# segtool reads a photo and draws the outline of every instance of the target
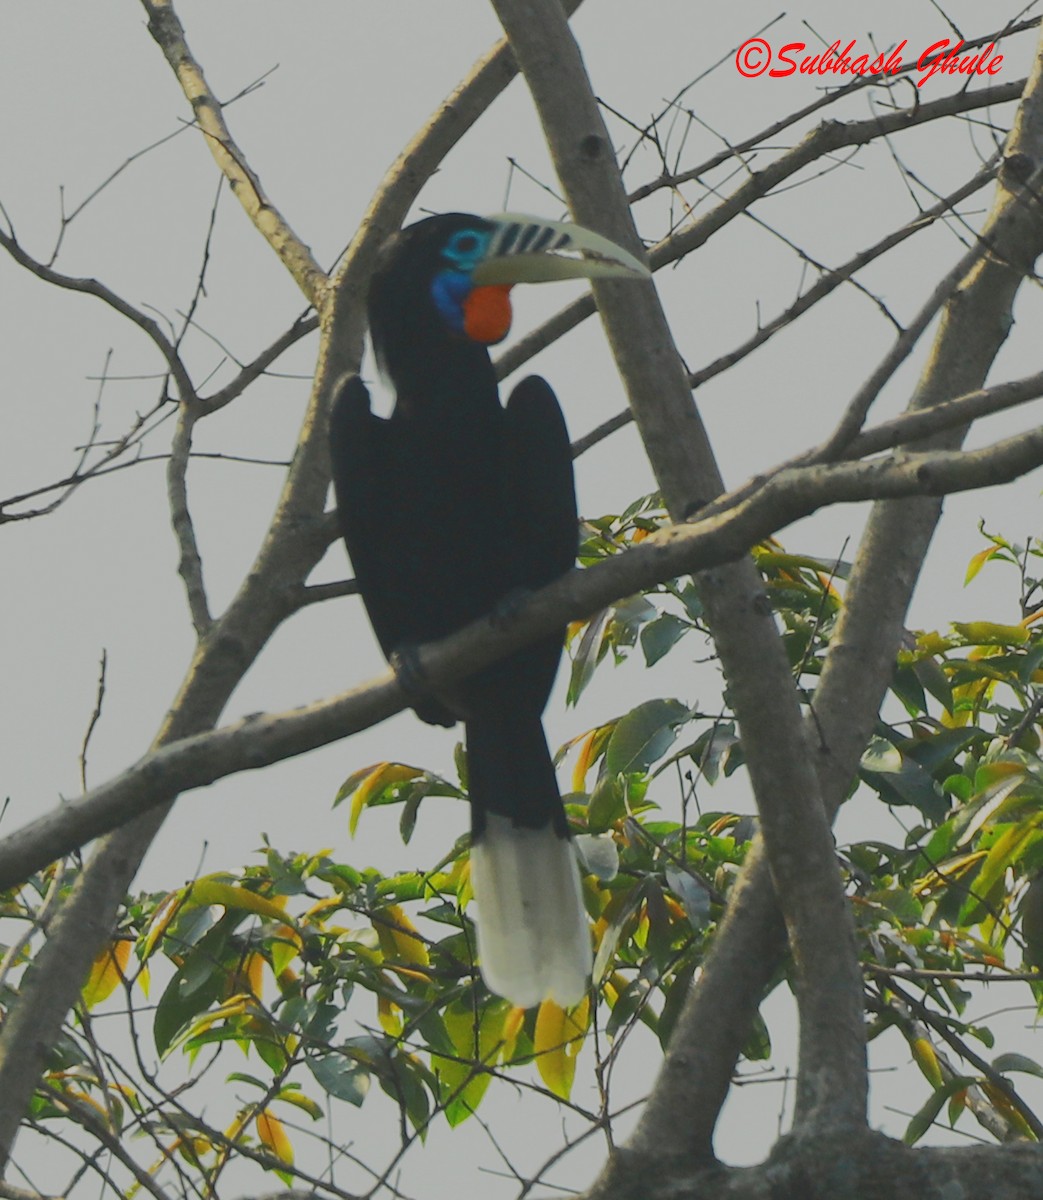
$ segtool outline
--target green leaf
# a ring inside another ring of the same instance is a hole
[[[924,739],[909,739],[901,743],[901,751],[904,757],[913,760],[926,770],[934,773],[947,764],[951,763],[957,754],[979,740],[986,741],[987,737],[981,729],[971,726],[941,730]]]
[[[650,667],[664,657],[683,636],[693,628],[691,624],[670,613],[664,613],[643,626],[640,633],[640,641],[645,660],[646,666]]]
[[[257,1088],[263,1092],[267,1091],[269,1085],[256,1077],[242,1072],[233,1072],[226,1076],[226,1082],[241,1082]]]
[[[181,1030],[200,1014],[210,1007],[223,993],[228,977],[228,969],[223,960],[232,928],[243,919],[240,913],[233,918],[222,919],[192,950],[168,984],[157,1006],[153,1024],[153,1036],[157,1051],[161,1057],[166,1055]]]
[[[912,671],[923,688],[942,704],[947,712],[952,712],[953,704],[952,688],[948,676],[933,656],[915,660],[911,665]]]
[[[949,809],[948,800],[930,773],[914,760],[903,756],[900,750],[884,739],[875,736],[862,756],[860,776],[888,804],[900,806],[908,805],[917,808],[932,822],[943,821]]]
[[[955,1077],[933,1092],[926,1102],[911,1120],[903,1136],[903,1141],[908,1145],[914,1145],[932,1126],[949,1098],[976,1082],[972,1077]]]
[[[660,699],[647,701],[632,710],[618,722],[609,740],[605,754],[605,772],[612,774],[628,773],[646,770],[663,755],[676,739],[678,726],[689,718],[691,711],[678,701]]]
[[[319,1086],[328,1094],[358,1107],[362,1104],[369,1089],[371,1080],[369,1070],[350,1057],[333,1052],[320,1055],[308,1055],[305,1060],[308,1067]]]
[[[740,745],[734,722],[716,722],[693,742],[668,757],[656,770],[656,776],[683,757],[690,758],[706,782],[712,785],[716,782],[722,770],[727,778],[741,761]]]
[[[595,786],[588,808],[588,828],[593,834],[604,833],[626,814],[626,793],[625,782],[617,775],[603,774]]]
[[[669,865],[665,873],[667,882],[671,890],[681,903],[692,927],[697,932],[702,929],[709,923],[711,908],[711,897],[707,885],[699,878],[691,873]]]
[[[595,670],[605,650],[605,637],[614,611],[609,606],[589,621],[583,632],[579,645],[573,654],[567,698],[567,705],[575,705],[593,676]]]
[[[891,689],[902,702],[909,714],[913,716],[918,716],[926,711],[926,700],[923,689],[915,671],[909,666],[898,666],[891,681]]]
[[[1043,1078],[1043,1067],[1028,1057],[1020,1054],[1011,1052],[1002,1054],[993,1060],[992,1065],[995,1070],[1004,1073],[1012,1071],[1017,1071]]]
[[[1043,812],[1037,812],[1025,821],[1010,825],[1000,833],[991,847],[972,884],[972,892],[961,915],[964,920],[970,920],[981,902],[987,900],[992,889],[1000,882],[1008,867],[1017,863],[1027,846],[1039,838],[1038,827],[1043,820]]]
[[[741,1052],[748,1061],[767,1061],[771,1055],[771,1040],[768,1028],[759,1011],[754,1016],[750,1034]]]

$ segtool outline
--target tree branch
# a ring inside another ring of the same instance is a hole
[[[265,193],[259,178],[232,137],[224,118],[222,105],[213,94],[199,65],[193,57],[171,0],[141,0],[147,14],[149,31],[166,58],[192,108],[195,120],[206,139],[216,163],[252,222],[275,252],[309,301],[318,309],[328,278],[307,247]]]
[[[798,1116],[809,1128],[859,1125],[865,1122],[866,1080],[861,979],[852,924],[803,731],[798,694],[755,567],[749,558],[698,577],[699,592],[727,681],[796,959],[801,1028]],[[609,140],[574,41],[555,1],[492,0],[524,71],[575,218],[630,247],[639,245]],[[595,297],[638,425],[669,511],[677,520],[722,491],[722,481],[690,394],[685,372],[653,289],[595,280]],[[682,1176],[707,1153],[708,1129],[688,1127],[670,1148],[670,1175]],[[665,1098],[672,1121],[698,1095],[702,1080],[693,1070],[683,1104],[659,1084],[639,1129],[652,1129]],[[640,1157],[662,1166],[664,1150],[660,1131],[634,1144]],[[598,1186],[611,1193],[613,1164]],[[828,129],[811,136],[821,143],[832,140]],[[762,175],[750,181],[755,191]]]
[[[789,469],[771,477],[756,495],[715,516],[662,530],[616,557],[570,574],[529,596],[508,629],[501,618],[485,618],[419,651],[424,674],[435,685],[481,667],[571,620],[584,619],[621,598],[683,574],[709,570],[744,555],[750,546],[826,504],[891,496],[938,495],[1008,482],[1043,463],[1043,426],[971,452],[927,452],[861,463],[826,464]],[[163,744],[113,780],[60,807],[0,841],[0,890],[15,884],[48,863],[177,792],[209,784],[226,775],[271,764],[370,727],[407,705],[391,672],[339,695],[283,714],[252,716],[230,726]],[[333,584],[336,595],[348,590],[342,584]]]
[[[649,264],[654,272],[677,262],[696,250],[753,204],[808,165],[841,149],[863,145],[875,139],[992,103],[1008,102],[1019,98],[1025,86],[1025,79],[976,92],[962,91],[927,104],[921,104],[870,120],[823,123],[761,171],[754,173],[714,209],[694,219],[648,250]],[[594,300],[588,293],[568,305],[501,355],[497,362],[498,377],[504,378],[595,312]],[[723,158],[733,156],[730,150]]]
[[[192,436],[196,415],[195,406],[184,405],[180,410],[167,468],[167,486],[172,525],[179,549],[178,571],[183,581],[191,619],[197,638],[203,638],[212,623],[203,578],[202,564],[187,498],[187,468],[191,452]]]
[[[42,281],[64,289],[95,296],[146,333],[160,352],[173,378],[179,399],[185,403],[195,398],[194,386],[176,348],[163,332],[156,321],[130,304],[96,279],[70,276],[56,270],[31,256],[16,239],[13,232],[7,233],[0,230],[0,243],[16,262]]]
[[[218,719],[227,699],[287,612],[286,597],[304,581],[329,544],[322,513],[329,477],[325,432],[332,387],[344,372],[358,368],[363,344],[365,284],[381,241],[400,225],[417,194],[443,158],[509,82],[516,70],[503,42],[472,71],[393,164],[331,284],[321,298],[322,331],[316,375],[297,450],[269,532],[236,597],[200,643],[153,746],[158,747],[211,727]],[[116,910],[176,794],[165,789],[152,811],[140,815],[102,842],[74,885],[0,1033],[0,1167],[5,1162],[52,1043],[97,952],[110,934]],[[145,8],[165,18],[174,16],[169,0]]]
[[[903,631],[905,614],[940,512],[937,501],[922,499],[878,504],[871,515],[814,700],[814,720],[822,738],[814,760],[829,813],[834,814],[847,793],[892,675],[895,652]],[[672,1044],[680,1057],[699,1060],[704,1088],[714,1087],[723,1099],[760,996],[786,951],[780,936],[776,902],[764,855],[756,852],[750,856],[740,879],[742,905],[731,904],[724,924],[674,1033]],[[934,349],[910,407],[924,410],[979,388],[1009,328],[1011,303],[1023,274],[1005,263],[1032,258],[1032,248],[1040,244],[1040,228],[1029,219],[1019,219],[1007,233],[1023,245],[1020,255],[1004,246],[1002,262],[980,261],[946,307]],[[1038,56],[1007,153],[1026,153],[1031,162],[1043,161],[1043,138],[1037,130],[1026,138],[1021,113],[1033,113],[1030,129],[1043,121],[1040,74],[1043,61]],[[657,1118],[664,1120],[670,1111],[650,1105],[638,1129],[653,1152]],[[1006,190],[1002,182],[985,233],[1012,203],[1028,218],[1028,210]],[[948,435],[947,444],[957,447],[963,434]],[[678,1087],[671,1098],[678,1104],[683,1093]],[[725,1009],[736,1019],[721,1019]]]

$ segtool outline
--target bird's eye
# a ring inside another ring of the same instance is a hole
[[[442,251],[442,257],[456,268],[469,273],[483,256],[489,241],[489,235],[473,229],[466,229],[458,231],[449,238]]]

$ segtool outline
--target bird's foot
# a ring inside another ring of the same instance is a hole
[[[432,692],[416,646],[408,644],[396,648],[389,656],[389,661],[398,682],[410,705],[422,721],[429,724],[451,727],[458,719]]]
[[[389,657],[389,662],[403,691],[411,702],[415,699],[422,698],[429,693],[426,673],[420,660],[417,646],[409,644],[401,646],[392,651]]]

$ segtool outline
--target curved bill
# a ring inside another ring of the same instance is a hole
[[[579,225],[550,221],[521,214],[501,213],[486,218],[494,227],[485,255],[471,275],[476,286],[553,281],[572,278],[651,278],[650,270],[634,256],[608,239]]]

